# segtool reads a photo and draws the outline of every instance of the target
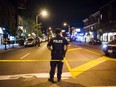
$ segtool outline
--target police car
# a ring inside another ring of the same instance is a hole
[[[103,50],[106,56],[112,55],[113,54],[116,58],[116,39],[112,41],[107,44],[103,45]]]

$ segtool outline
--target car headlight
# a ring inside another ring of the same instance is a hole
[[[103,47],[103,49],[106,49],[108,45],[104,44]]]

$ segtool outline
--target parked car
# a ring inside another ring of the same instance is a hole
[[[30,46],[35,46],[36,44],[36,43],[35,39],[31,38],[28,38],[24,43],[24,45],[25,47]]]
[[[107,44],[104,44],[103,46],[103,50],[106,56],[110,56],[108,55],[112,54],[110,55],[114,54],[116,58],[116,39],[112,41]]]
[[[92,45],[101,45],[102,43],[99,39],[95,38],[97,39],[94,38],[90,40],[89,44]]]

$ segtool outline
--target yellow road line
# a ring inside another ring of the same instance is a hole
[[[96,52],[85,49],[84,50],[92,53],[100,56],[102,54],[96,53]]]
[[[78,47],[80,48],[77,48],[69,49],[68,52],[77,50],[82,49],[84,50],[92,53],[100,56],[102,54],[97,53],[93,51],[82,48]]]
[[[78,50],[83,48],[72,48],[74,49],[69,49],[68,52]]]
[[[71,69],[71,68],[68,62],[67,61],[65,57],[64,60],[64,61],[70,73]]]
[[[104,56],[97,59],[93,60],[66,60],[66,58],[63,58],[65,59],[61,62],[65,62],[67,67],[73,78],[74,78],[80,74],[98,65],[99,64],[104,62],[108,60],[111,61],[116,61],[115,59],[112,59]],[[61,61],[59,60],[0,60],[0,62],[44,62],[57,61]],[[73,69],[72,70],[68,62],[71,61],[69,62],[78,61],[91,61],[87,63],[77,67]],[[69,49],[68,52],[80,49],[84,49],[82,48],[76,48],[72,49]],[[83,50],[85,50],[92,53],[99,55],[102,55],[97,53],[96,53],[92,51],[85,49]]]
[[[107,57],[104,56],[99,58],[95,60],[94,60],[82,65],[77,67],[73,69],[71,69],[70,73],[71,73],[73,78],[74,78],[80,74],[96,66],[101,63],[106,62],[104,61],[111,60]]]

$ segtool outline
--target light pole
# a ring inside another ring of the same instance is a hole
[[[63,25],[66,26],[68,26],[68,31],[70,35],[70,25],[65,22]]]
[[[70,42],[71,40],[71,32],[70,25],[65,22],[63,25],[68,27],[68,33],[70,36]]]
[[[38,17],[41,16],[45,17],[48,16],[48,12],[46,10],[42,10],[37,16],[36,14],[36,24],[38,24]]]

